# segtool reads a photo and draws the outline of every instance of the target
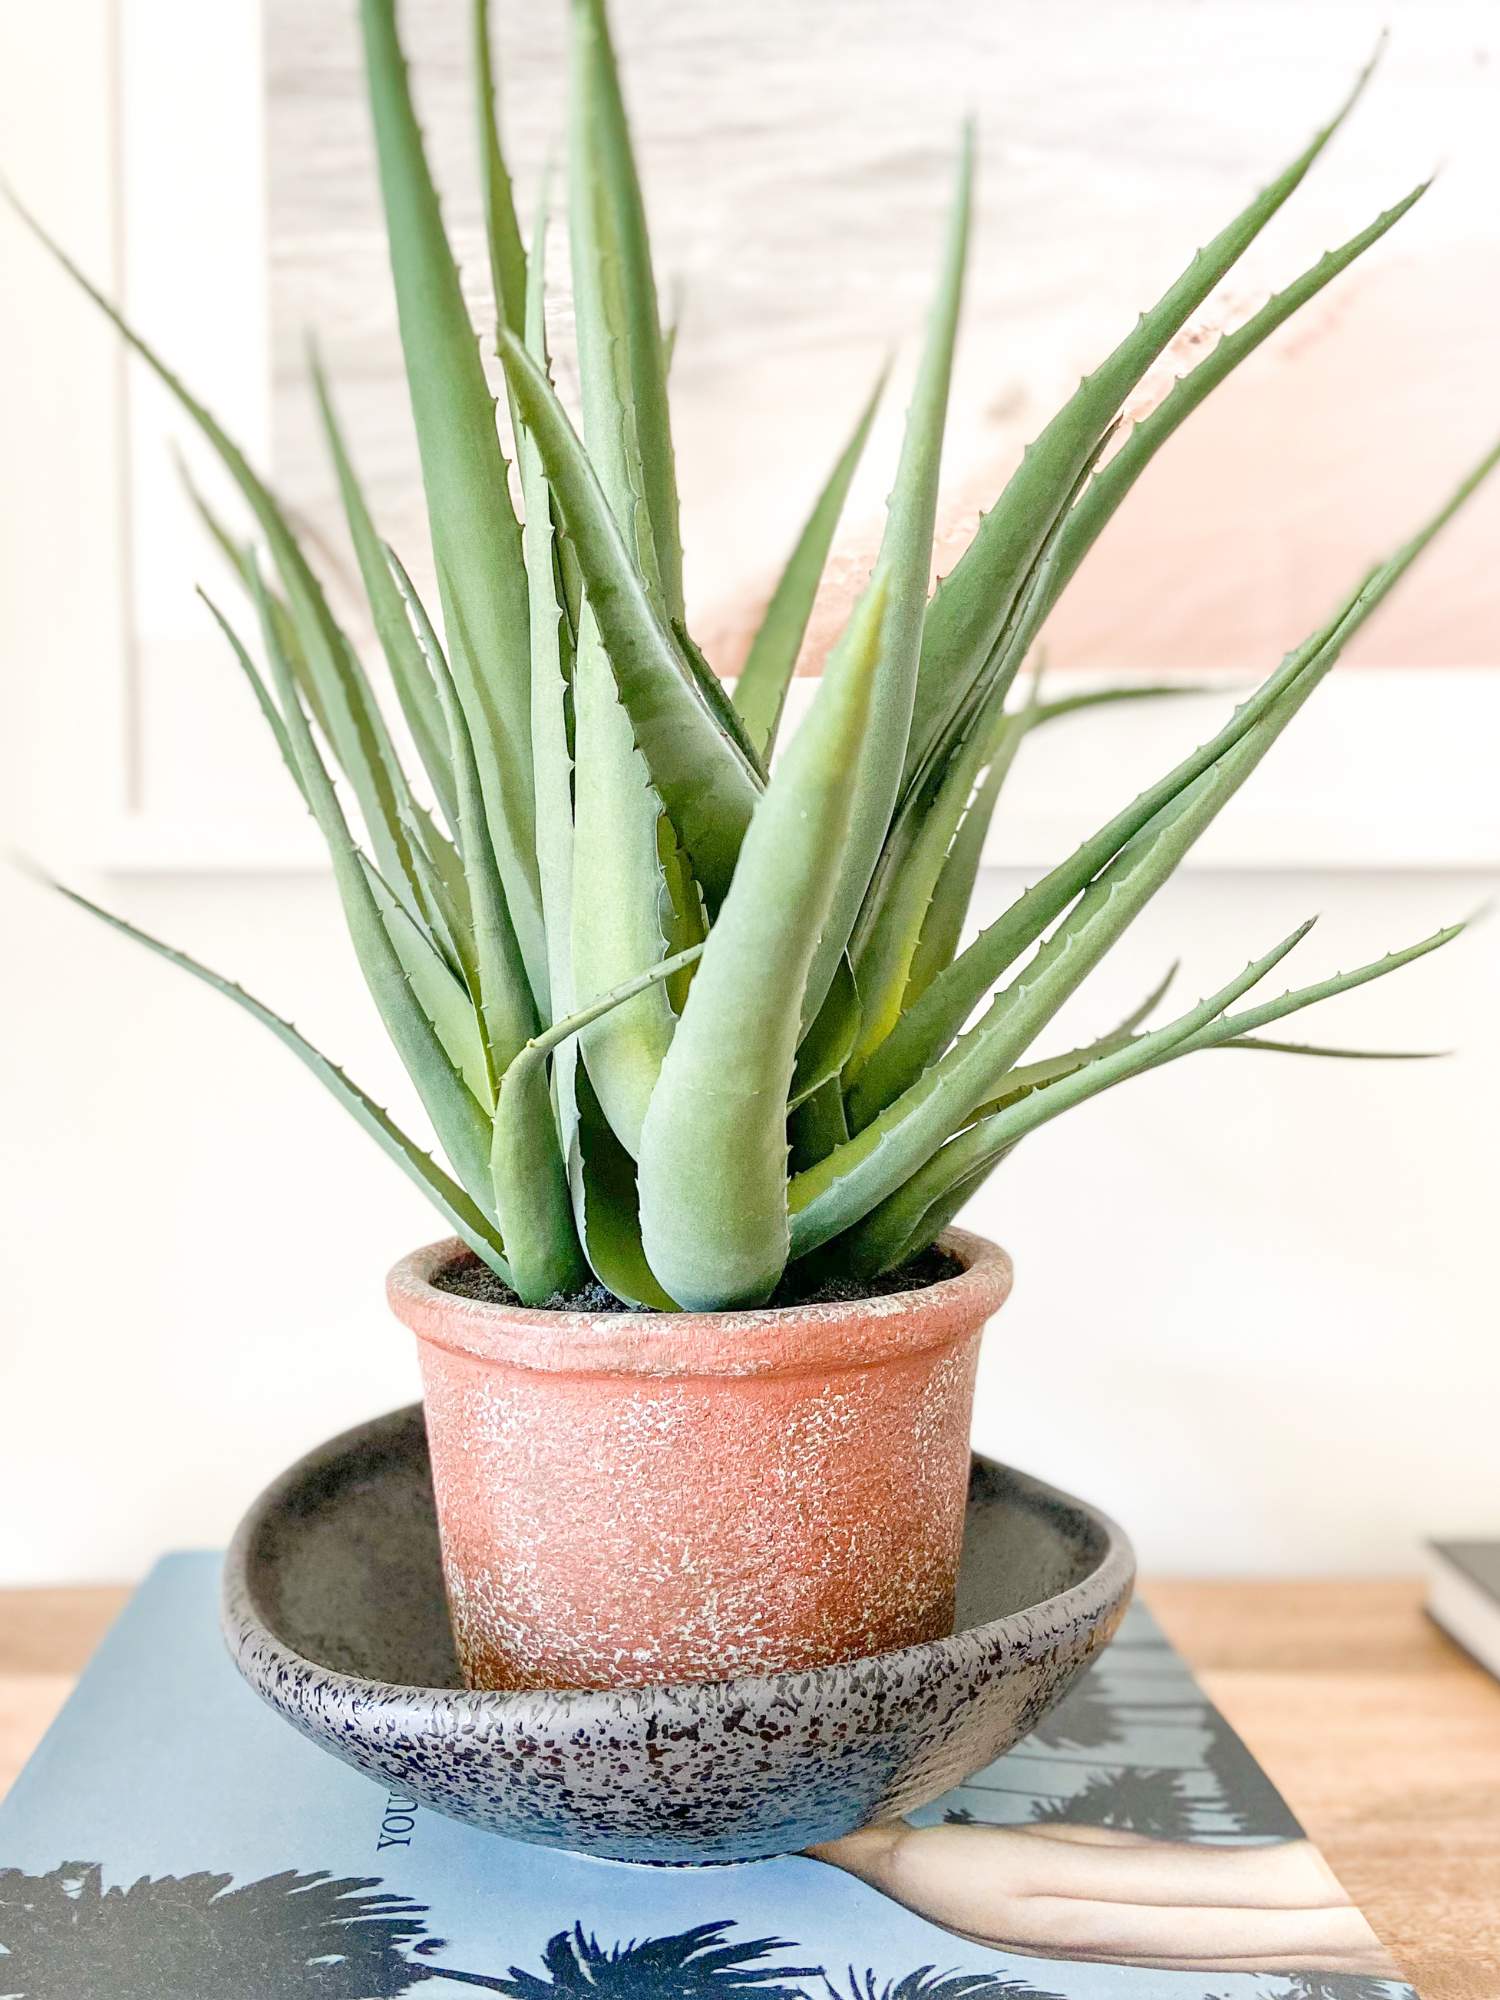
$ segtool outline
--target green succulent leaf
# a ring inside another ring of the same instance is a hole
[[[350,535],[375,628],[413,742],[449,827],[456,825],[456,802],[441,704],[402,605],[341,430],[324,371],[315,352],[311,355],[311,373],[327,446],[334,467]]]
[[[834,979],[813,1021],[808,1025],[799,1046],[789,1094],[789,1108],[795,1110],[827,1084],[841,1078],[857,1042],[862,1013],[861,997],[848,956],[841,960]]]
[[[591,462],[541,368],[519,343],[506,335],[501,342],[502,357],[523,421],[536,443],[578,559],[591,610],[636,743],[645,758],[653,782],[686,849],[711,908],[716,908],[729,887],[741,840],[762,785],[738,743],[707,705],[674,635],[625,543]]]
[[[201,432],[240,491],[264,536],[287,593],[295,646],[290,652],[283,647],[286,621],[260,585],[282,654],[296,680],[310,680],[317,693],[310,703],[353,790],[380,865],[404,896],[412,895],[411,864],[403,822],[409,789],[367,680],[275,498],[229,435],[107,298],[71,260],[13,195],[8,195],[15,212],[70,277],[114,325]],[[247,558],[243,553],[236,565],[244,571]]]
[[[1116,857],[1212,773],[1216,773],[1210,817],[1247,776],[1334,665],[1345,644],[1391,592],[1434,538],[1500,461],[1500,445],[1487,454],[1418,533],[1367,576],[1319,631],[1306,640],[1234,713],[1222,730],[1105,824],[1069,858],[1040,879],[953,961],[903,1017],[867,1063],[850,1095],[850,1117],[856,1129],[866,1125],[916,1083],[949,1045],[990,988]],[[1198,832],[1179,848],[1177,841],[1192,821],[1177,823],[1177,833],[1158,850],[1159,885]]]
[[[600,482],[640,569],[670,622],[683,620],[682,562],[674,459],[666,388],[667,364],[641,190],[603,0],[573,0],[570,63],[570,204],[576,324],[585,433]]]
[[[575,1215],[589,1264],[601,1283],[627,1304],[663,1311],[678,1310],[678,1304],[661,1285],[647,1261],[642,1244],[635,1163],[617,1139],[596,1098],[585,1066],[579,1063],[574,1072],[576,1091],[576,1133],[569,1159],[569,1174]]]
[[[288,605],[268,583],[263,583],[282,650],[292,665],[302,698],[325,741],[333,743],[332,727],[321,702],[318,686],[308,666]],[[253,596],[252,574],[255,564],[253,547],[237,542],[220,517],[214,511],[191,476],[179,453],[175,455],[176,467],[185,492],[206,531],[222,553],[248,596]]]
[[[1441,929],[1424,940],[1348,971],[1336,973],[1326,979],[1207,1025],[1182,1047],[1183,1054],[1220,1046],[1277,1048],[1281,1052],[1297,1052],[1294,1046],[1248,1040],[1263,1028],[1315,1004],[1374,981],[1448,945],[1464,932],[1468,924],[1461,922]],[[1385,1054],[1388,1058],[1398,1052],[1372,1052],[1341,1050],[1321,1052],[1345,1055]]]
[[[1015,715],[1002,714],[991,738],[988,763],[949,843],[911,956],[900,1012],[908,1011],[952,961],[957,952],[979,874],[985,846],[1003,787],[1032,719],[1025,711]]]
[[[624,1004],[649,985],[664,981],[696,960],[703,947],[696,945],[600,998],[590,1006],[540,1032],[516,1055],[501,1080],[492,1154],[497,1210],[517,1292],[530,1305],[586,1284],[589,1272],[575,1225],[568,1174],[553,1131],[553,1102],[548,1080],[548,1058],[603,1015]],[[576,1088],[574,1071],[567,1070],[566,1088]]]
[[[527,264],[515,207],[512,185],[501,145],[488,0],[472,0],[471,27],[477,132],[490,273],[498,321],[520,334],[526,322]]]
[[[491,1159],[497,1215],[518,1295],[526,1305],[537,1305],[553,1295],[571,1293],[588,1282],[589,1272],[575,1224],[566,1166],[559,1144],[545,1058],[527,1048],[515,1057],[501,1079],[494,1119]]]
[[[1299,185],[1356,102],[1371,72],[1367,67],[1339,111],[1285,171],[1205,247],[1040,433],[957,565],[936,591],[927,619],[906,771],[910,778],[941,733],[1002,633],[1049,522],[1129,395],[1174,336],[1202,304]]]
[[[367,74],[401,339],[419,451],[449,657],[481,779],[490,835],[511,918],[538,1006],[547,1003],[546,949],[535,848],[534,800],[530,745],[529,614],[521,541],[489,391],[416,121],[392,0],[360,0]]]
[[[572,916],[573,1000],[583,1004],[641,973],[663,957],[666,949],[663,905],[668,896],[661,855],[663,804],[638,746],[592,617],[592,598],[586,606],[574,674],[575,753],[577,768]],[[654,983],[625,1008],[608,1013],[582,1040],[582,1055],[607,1119],[629,1154],[638,1154],[642,1124],[676,1025],[667,988]]]
[[[1127,1045],[1163,998],[1178,970],[1178,963],[1174,962],[1157,985],[1131,1013],[1113,1029],[1089,1042],[1054,1056],[1015,1067],[1008,1072],[1003,1092],[976,1112],[976,1118],[983,1118],[1028,1094],[1074,1072],[1096,1058]]]
[[[571,639],[565,654],[566,615],[551,497],[541,457],[526,425],[518,420],[515,433],[524,507],[523,548],[529,595],[531,662],[531,724],[538,870],[546,929],[551,1009],[554,1016],[571,1009],[574,987],[571,945],[574,850],[573,770],[569,677]],[[538,204],[526,274],[524,336],[528,350],[544,374],[549,368],[545,322],[548,193],[545,182]]]
[[[395,554],[386,546],[382,552],[414,641],[436,691],[448,733],[448,755],[454,775],[456,823],[460,838],[467,906],[471,916],[474,971],[478,989],[477,1002],[493,1077],[498,1077],[536,1029],[538,1015],[492,847],[482,782],[465,712],[441,644],[414,587]]]
[[[269,611],[262,594],[259,605],[263,635],[291,745],[311,811],[327,844],[350,936],[366,982],[388,1032],[423,1101],[443,1149],[471,1195],[488,1215],[490,1123],[454,1066],[413,991],[400,957],[393,945],[363,861],[311,733],[287,662],[277,647]]]
[[[42,878],[69,901],[218,992],[264,1026],[296,1056],[429,1199],[463,1241],[507,1284],[512,1280],[500,1240],[492,1224],[467,1194],[391,1120],[388,1114],[288,1022],[243,989],[196,960],[62,884]]]
[[[674,621],[673,631],[682,657],[706,706],[721,728],[737,745],[760,785],[764,787],[768,774],[768,765],[765,757],[746,729],[735,703],[683,624]]]
[[[981,772],[1002,762],[1007,740],[987,717],[979,720],[940,773],[935,772],[898,817],[872,891],[873,921],[857,937],[853,968],[863,1004],[863,1024],[850,1067],[852,1077],[890,1032],[902,1012],[921,939],[954,842],[970,808]]]
[[[1028,732],[1051,721],[1097,707],[1205,693],[1209,690],[1194,683],[1142,684],[1091,690],[1047,702],[1034,700],[1013,714],[1000,713],[986,770],[953,837],[933,892],[911,962],[901,1006],[903,1014],[914,1006],[957,953],[1001,791]]]
[[[1289,318],[1394,227],[1424,195],[1431,183],[1425,181],[1340,247],[1328,253],[1263,306],[1244,325],[1221,337],[1212,350],[1175,384],[1159,406],[1136,425],[1072,511],[1042,617],[1049,612],[1123,500],[1157,452],[1210,393]]]
[[[847,947],[882,852],[903,779],[928,594],[942,445],[968,248],[973,190],[973,131],[965,127],[939,281],[910,407],[881,547],[866,598],[879,589],[886,607],[873,700],[873,720],[857,767],[850,776],[851,816],[839,859],[834,898],[807,987],[805,1012],[815,1014]]]
[[[1162,1059],[1188,1042],[1280,963],[1310,931],[1311,919],[1297,927],[1271,951],[1171,1023],[1062,1075],[1047,1087],[1027,1093],[955,1135],[843,1239],[842,1253],[856,1270],[873,1274],[924,1246],[916,1239],[927,1216],[957,1182],[965,1182],[967,1193],[1025,1135],[1061,1112]],[[805,1248],[817,1247],[815,1234]]]
[[[642,1127],[638,1174],[642,1242],[648,1263],[668,1292],[686,1308],[762,1303],[773,1292],[788,1259],[786,1108],[800,1039],[799,996],[804,993],[829,911],[833,885],[827,857],[838,850],[850,822],[848,777],[866,743],[888,609],[883,580],[869,593],[830,662],[807,719],[785,751],[750,824],[733,883],[711,930]]]
[[[487,1047],[471,994],[432,941],[430,935],[416,923],[375,870],[367,865],[367,882],[412,991],[451,1064],[487,1116],[494,1114],[495,1082]]]
[[[836,530],[856,469],[863,454],[886,381],[883,371],[803,529],[768,604],[736,682],[733,699],[749,739],[761,760],[768,761],[778,733],[786,694],[792,678]]]
[[[1243,1035],[1216,1042],[1215,1046],[1325,1059],[1368,1061],[1420,1061],[1445,1059],[1454,1052],[1450,1050],[1415,1049],[1380,1049],[1354,1048],[1318,1043],[1289,1042],[1270,1038]]]
[[[307,794],[282,716],[252,658],[232,625],[213,599],[199,587],[197,594],[212,616],[226,640],[250,688],[286,768],[306,804]]]

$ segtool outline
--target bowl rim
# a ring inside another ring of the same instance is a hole
[[[1055,1505],[1083,1518],[1098,1538],[1098,1559],[1085,1576],[1049,1597],[939,1639],[790,1673],[735,1676],[721,1681],[670,1682],[604,1689],[473,1690],[372,1680],[310,1658],[276,1633],[254,1596],[250,1562],[257,1541],[273,1517],[286,1510],[301,1490],[352,1452],[423,1420],[419,1402],[357,1425],[309,1451],[278,1475],[253,1502],[236,1529],[224,1559],[220,1600],[222,1634],[240,1670],[251,1650],[281,1673],[310,1674],[326,1691],[378,1699],[383,1710],[442,1710],[455,1715],[483,1715],[489,1724],[532,1724],[540,1707],[553,1720],[609,1722],[664,1709],[722,1709],[761,1705],[794,1683],[802,1701],[832,1694],[849,1674],[877,1660],[891,1673],[924,1679],[936,1671],[968,1673],[984,1664],[999,1642],[1005,1645],[1008,1664],[1026,1664],[1052,1649],[1069,1628],[1114,1604],[1122,1615],[1135,1589],[1135,1552],[1123,1529],[1101,1509],[1010,1465],[975,1452],[970,1460],[993,1468],[1019,1489],[1023,1504],[1036,1512]],[[268,1677],[260,1670],[249,1677],[259,1689]]]
[[[549,1373],[642,1375],[676,1377],[741,1377],[818,1369],[834,1371],[941,1346],[976,1333],[1010,1295],[1014,1269],[1007,1251],[985,1237],[949,1228],[935,1242],[963,1268],[931,1285],[863,1299],[705,1313],[559,1311],[471,1299],[434,1286],[432,1276],[451,1261],[474,1255],[457,1237],[427,1244],[403,1257],[388,1274],[386,1296],[394,1314],[421,1340],[492,1365]]]

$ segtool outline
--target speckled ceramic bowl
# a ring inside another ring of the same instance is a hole
[[[464,1689],[449,1635],[422,1411],[414,1406],[360,1427],[310,1453],[266,1490],[240,1525],[225,1563],[222,1627],[240,1673],[292,1725],[339,1758],[434,1809],[500,1834],[626,1860],[686,1863],[745,1859],[810,1847],[930,1801],[1010,1748],[1043,1717],[1114,1632],[1133,1588],[1134,1558],[1124,1534],[1099,1512],[1021,1473],[974,1458],[954,1636],[802,1673],[596,1692],[475,1692]]]

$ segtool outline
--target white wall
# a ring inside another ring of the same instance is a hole
[[[980,1444],[1107,1504],[1158,1570],[1409,1567],[1423,1531],[1496,1528],[1500,1356],[1493,1272],[1500,929],[1490,924],[1435,959],[1330,1010],[1326,1030],[1362,1040],[1461,1046],[1458,1058],[1421,1066],[1317,1065],[1256,1055],[1211,1054],[1123,1088],[1030,1139],[973,1206],[972,1220],[1016,1255],[1018,1284],[988,1340],[977,1428]],[[439,1232],[417,1195],[274,1043],[225,1004],[30,888],[2,880],[0,919],[26,974],[7,983],[3,1158],[5,1343],[0,1356],[0,1579],[133,1575],[165,1545],[220,1542],[253,1491],[292,1455],[338,1428],[417,1393],[408,1336],[385,1314],[379,1283],[397,1253]],[[1083,1013],[1101,1026],[1126,1011],[1179,949],[1187,956],[1182,991],[1198,992],[1316,908],[1328,914],[1303,951],[1311,968],[1333,967],[1423,932],[1473,901],[1472,877],[1198,874],[1188,875],[1145,918]],[[331,894],[322,879],[109,884],[117,903],[287,1007],[365,1082],[391,1081],[392,1068],[349,967]],[[1016,884],[991,877],[986,900]]]
[[[1492,925],[1431,962],[1344,1003],[1319,1026],[1353,1039],[1461,1047],[1453,1061],[1412,1067],[1303,1064],[1229,1054],[1206,1057],[1115,1093],[1032,1139],[975,1204],[972,1219],[1014,1250],[1019,1285],[992,1334],[981,1389],[980,1443],[1100,1499],[1132,1528],[1148,1565],[1183,1570],[1403,1567],[1423,1531],[1500,1525],[1494,1437],[1500,1369],[1491,1251],[1500,1102],[1500,932]],[[0,870],[0,1237],[0,1582],[133,1575],[164,1546],[221,1541],[250,1495],[287,1459],[325,1434],[416,1393],[408,1338],[385,1316],[379,1281],[394,1256],[436,1230],[420,1200],[281,1050],[241,1015],[10,873]],[[351,970],[329,884],[320,874],[160,873],[105,871],[91,830],[125,802],[119,709],[129,677],[116,356],[100,328],[7,227],[0,339],[7,486],[0,578],[5,710],[0,748],[6,838],[70,867],[76,881],[278,1003],[377,1093],[410,1103]],[[1476,873],[1190,871],[1148,914],[1080,1006],[1079,1025],[1110,1023],[1182,952],[1184,990],[1201,991],[1313,909],[1327,915],[1301,954],[1310,968],[1351,963],[1469,909],[1486,889]],[[76,0],[59,14],[77,116],[65,132],[48,110],[40,26],[0,71],[7,144],[47,195],[48,215],[97,270],[111,271],[109,54],[105,0]],[[1384,788],[1393,814],[1409,811],[1407,746],[1388,734],[1370,742],[1359,809]],[[198,720],[173,683],[172,724],[149,738],[192,753]],[[992,874],[986,905],[1019,885]],[[244,719],[243,758],[264,756]],[[713,441],[698,437],[697,482]]]

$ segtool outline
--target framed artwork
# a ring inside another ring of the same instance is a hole
[[[787,494],[812,496],[893,341],[896,369],[808,644],[809,672],[869,564],[961,116],[976,112],[981,144],[980,206],[947,465],[943,569],[1031,435],[1146,303],[1135,287],[1167,284],[1196,245],[1328,115],[1388,20],[1392,41],[1359,116],[1146,387],[1137,415],[1195,351],[1447,157],[1447,172],[1402,226],[1232,379],[1163,452],[1055,615],[1047,646],[1057,681],[1177,677],[1212,694],[1069,723],[1023,759],[989,859],[1026,868],[1053,858],[1088,828],[1088,802],[1142,782],[1299,639],[1476,458],[1500,423],[1490,349],[1500,271],[1491,197],[1500,165],[1494,12],[1483,5],[1387,0],[1309,9],[1293,0],[1138,0],[1036,11],[953,0],[937,22],[922,0],[773,0],[751,12],[678,0],[618,0],[627,85],[644,112],[647,193],[678,334],[672,379],[694,630],[719,670],[732,673],[798,519]],[[246,447],[323,550],[333,598],[357,627],[358,597],[306,384],[305,337],[315,327],[382,528],[422,579],[421,519],[350,0],[92,0],[37,28],[31,58],[75,92],[79,15],[104,37],[84,74],[104,169],[69,211],[105,262],[91,266]],[[1481,498],[1366,635],[1195,858],[1208,866],[1487,866],[1500,858],[1492,747],[1500,737],[1500,489]],[[121,645],[98,709],[96,863],[119,869],[283,869],[322,865],[192,586],[230,589],[182,493],[174,448],[219,492],[159,385],[120,361],[108,387],[119,478],[91,533],[114,535]],[[449,226],[478,296],[483,264],[464,67],[467,9],[452,0],[405,0],[404,18]],[[524,216],[533,215],[548,150],[562,170],[563,3],[520,6],[495,7],[504,123]],[[567,259],[561,226],[552,257],[561,382],[566,394]],[[24,125],[17,180],[47,188],[47,138]]]

